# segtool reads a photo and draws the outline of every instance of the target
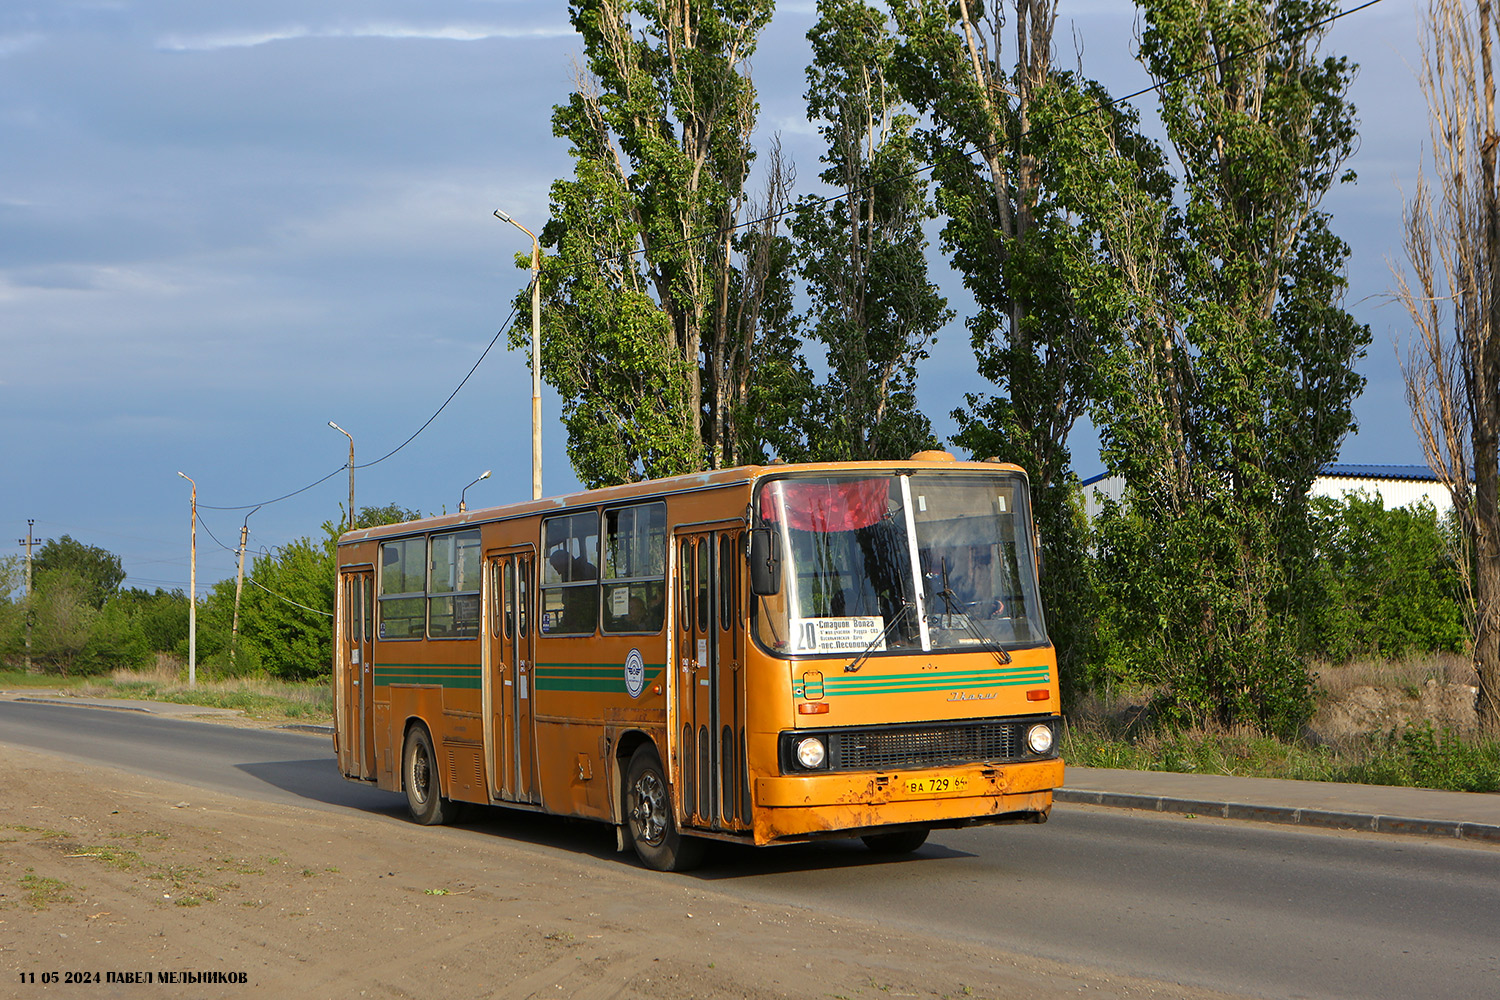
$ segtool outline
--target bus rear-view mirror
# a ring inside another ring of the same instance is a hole
[[[775,530],[770,528],[758,528],[751,531],[749,561],[752,593],[757,596],[772,596],[780,591],[780,558],[778,541]]]

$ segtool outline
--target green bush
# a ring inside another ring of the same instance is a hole
[[[1336,663],[1357,657],[1399,657],[1414,652],[1462,652],[1468,641],[1462,606],[1463,578],[1451,555],[1450,528],[1440,521],[1429,503],[1387,510],[1379,497],[1350,493],[1341,499],[1315,498],[1311,501],[1316,547],[1315,576],[1304,612],[1304,652]]]
[[[1369,784],[1408,786],[1471,792],[1500,792],[1500,745],[1491,741],[1469,742],[1448,728],[1438,733],[1429,722],[1406,726],[1370,740],[1367,759],[1335,772],[1332,780]]]

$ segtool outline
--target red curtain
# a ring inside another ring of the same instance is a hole
[[[782,493],[788,525],[794,529],[822,532],[846,531],[872,526],[886,515],[890,481],[885,478],[837,482],[784,480],[773,483],[762,495],[762,515],[767,522],[776,523],[781,515],[775,493]]]

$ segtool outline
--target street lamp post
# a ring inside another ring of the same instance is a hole
[[[533,500],[542,497],[541,448],[540,335],[540,277],[541,255],[539,241],[535,235],[502,210],[496,209],[494,215],[503,221],[509,222],[528,235],[533,242],[532,267],[532,332],[531,336],[532,378],[532,452]]]
[[[354,458],[354,441],[351,434],[331,420],[327,424],[346,436],[349,440],[349,457],[348,461],[349,477],[348,528],[352,531],[355,527],[355,516],[354,499],[355,495],[354,484],[355,467]]]
[[[178,475],[191,483],[190,570],[190,632],[189,655],[189,687],[196,687],[196,505],[196,482],[190,477],[179,471]]]
[[[461,498],[459,508],[460,513],[466,512],[466,503],[465,498],[467,489],[490,477],[492,470],[486,470],[483,474],[466,486],[461,493]]]

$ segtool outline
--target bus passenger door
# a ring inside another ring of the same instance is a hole
[[[370,566],[340,572],[340,602],[341,618],[339,680],[342,705],[339,730],[347,740],[347,745],[340,743],[340,771],[351,777],[374,779],[375,755],[373,741],[373,667],[372,658],[374,575]]]
[[[488,695],[486,709],[490,743],[489,755],[494,787],[502,801],[529,802],[537,801],[532,718],[532,619],[533,551],[529,548],[488,554],[485,561],[490,598],[487,630],[488,650],[485,666]]]
[[[680,791],[686,824],[699,827],[721,829],[737,826],[740,812],[739,745],[743,738],[743,686],[738,667],[743,653],[738,611],[732,608],[738,586],[733,553],[737,531],[703,531],[678,534],[676,542],[677,599],[676,618],[677,685],[675,697],[676,785]]]
[[[717,696],[720,758],[717,773],[720,779],[718,814],[725,826],[734,829],[749,829],[750,799],[746,753],[745,644],[747,640],[743,624],[743,550],[745,536],[742,530],[718,531],[717,599],[718,619],[717,639],[719,675]]]

